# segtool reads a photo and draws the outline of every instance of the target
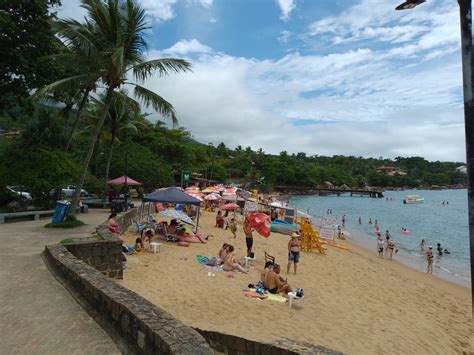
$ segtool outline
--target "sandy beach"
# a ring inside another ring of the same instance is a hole
[[[305,291],[305,301],[298,300],[291,310],[286,303],[245,297],[242,291],[248,284],[257,282],[263,267],[264,250],[273,255],[282,266],[282,274],[286,277],[288,235],[275,234],[266,239],[254,233],[254,249],[257,259],[255,266],[247,275],[236,273],[230,278],[226,272],[216,272],[212,278],[196,260],[196,255],[215,256],[223,242],[234,244],[237,257],[243,260],[245,253],[245,241],[240,223],[237,238],[233,238],[230,231],[214,228],[215,214],[203,212],[199,223],[203,235],[212,235],[207,244],[193,244],[189,247],[180,247],[172,243],[162,242],[161,252],[156,254],[148,252],[130,257],[124,279],[118,282],[146,298],[190,326],[231,334],[262,341],[271,342],[285,338],[321,345],[350,354],[474,354],[474,343],[471,317],[470,290],[409,268],[397,262],[379,258],[376,253],[346,242],[351,252],[329,247],[325,256],[318,253],[303,253],[297,275],[289,274],[288,281],[293,288],[302,287]],[[137,234],[132,229],[123,234],[126,244],[133,244]]]

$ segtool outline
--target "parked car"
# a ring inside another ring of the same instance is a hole
[[[62,194],[67,197],[71,197],[74,195],[76,188],[76,187],[72,185],[71,185],[63,188],[62,189]],[[82,197],[87,196],[89,195],[87,191],[83,189],[81,189],[80,196]]]
[[[32,199],[31,193],[27,191],[27,190],[25,187],[21,186],[7,186],[6,188],[11,192],[14,194],[19,196],[21,200],[26,201],[31,201]]]

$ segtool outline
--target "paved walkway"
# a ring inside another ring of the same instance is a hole
[[[64,287],[55,280],[44,264],[40,255],[45,245],[56,243],[65,238],[83,236],[93,231],[97,225],[107,219],[107,210],[91,210],[89,214],[81,214],[80,218],[88,225],[73,230],[61,229],[47,229],[43,227],[50,219],[43,219],[39,221],[0,224],[0,354],[120,354],[119,350],[107,334],[76,302]]]

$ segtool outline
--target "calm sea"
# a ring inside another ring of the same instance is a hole
[[[346,215],[346,229],[350,234],[349,239],[366,247],[376,250],[375,226],[368,223],[370,217],[373,222],[378,219],[381,235],[388,229],[399,249],[396,259],[420,271],[426,271],[426,262],[425,255],[418,247],[421,240],[426,239],[426,247],[432,244],[435,256],[433,274],[470,288],[469,245],[467,203],[467,190],[442,190],[438,191],[418,190],[406,190],[404,191],[385,191],[384,196],[388,198],[378,198],[341,196],[294,196],[290,198],[290,204],[302,211],[307,212],[315,218],[316,223],[321,216],[327,216],[327,210],[332,208],[332,217],[336,217],[340,223],[342,216]],[[403,197],[408,194],[416,194],[426,199],[423,204],[403,205]],[[437,242],[452,253],[448,255],[438,256],[436,251]],[[401,233],[402,226],[411,232],[407,236]],[[360,216],[362,223],[357,223]],[[443,205],[443,201],[450,203]]]

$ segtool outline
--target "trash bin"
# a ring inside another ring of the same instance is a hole
[[[57,224],[63,221],[66,217],[69,211],[70,206],[70,202],[66,201],[57,201],[56,203],[55,210],[52,221],[53,224]]]

